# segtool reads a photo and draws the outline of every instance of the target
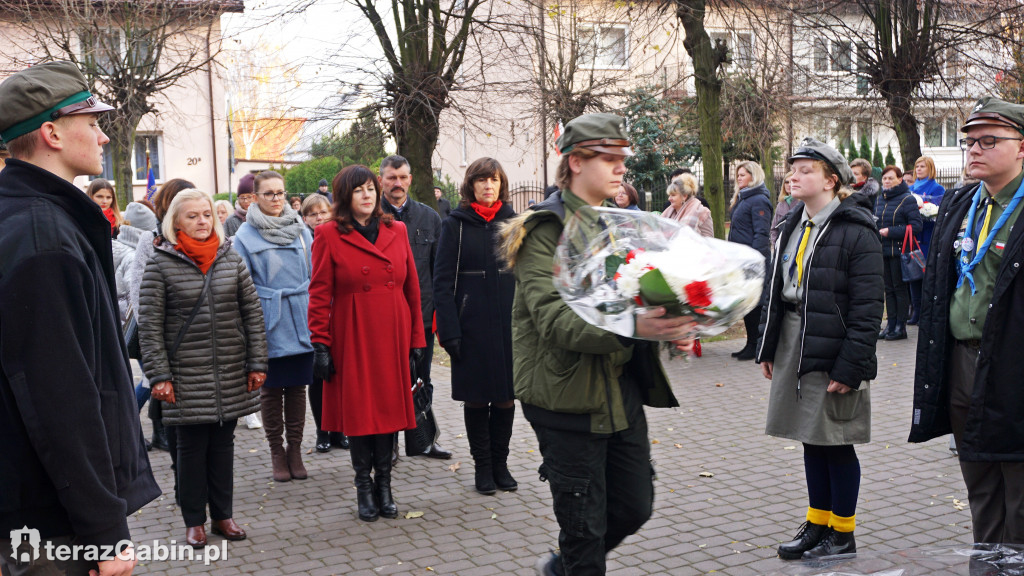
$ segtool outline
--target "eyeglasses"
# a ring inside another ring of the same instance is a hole
[[[330,215],[330,211],[311,212],[305,215],[308,217],[312,216],[321,217],[329,217]]]
[[[963,151],[969,151],[977,142],[982,150],[986,150],[993,149],[999,140],[1014,140],[1019,141],[1024,140],[1024,138],[1014,137],[1002,137],[987,135],[980,138],[975,138],[967,137],[959,140],[959,145]]]
[[[265,192],[260,194],[264,199],[269,200],[275,200],[283,197],[287,194],[284,190],[279,192]]]

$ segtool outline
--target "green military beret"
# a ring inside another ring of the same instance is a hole
[[[593,113],[577,117],[566,124],[564,132],[556,141],[556,145],[562,154],[566,154],[577,148],[586,148],[598,152],[627,156],[632,156],[631,144],[625,129],[625,120],[618,115],[607,113]]]
[[[852,171],[846,158],[831,146],[808,136],[801,142],[800,146],[788,160],[789,164],[798,159],[822,160],[840,177],[840,185],[851,183],[854,179]]]
[[[62,116],[110,111],[112,107],[98,101],[90,92],[85,78],[74,63],[66,61],[39,64],[13,74],[0,84],[0,139],[6,142],[40,128],[44,122],[53,121]]]
[[[961,128],[961,132],[966,132],[969,127],[980,125],[992,125],[1012,128],[1024,134],[1024,105],[1008,102],[999,98],[988,96],[980,99],[973,108],[971,113]]]

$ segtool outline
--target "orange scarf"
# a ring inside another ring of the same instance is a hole
[[[177,234],[177,239],[178,243],[175,248],[193,260],[204,274],[206,274],[216,258],[220,244],[219,239],[214,231],[206,241],[199,241],[194,239],[179,231]]]
[[[476,202],[471,203],[471,208],[487,222],[491,222],[495,217],[502,206],[502,202],[498,199],[490,208]]]

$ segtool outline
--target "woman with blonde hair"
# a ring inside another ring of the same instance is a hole
[[[773,252],[775,249],[775,244],[778,237],[780,226],[790,211],[793,203],[793,199],[790,188],[790,180],[794,173],[791,169],[783,178],[781,189],[779,193],[778,201],[773,218],[770,233],[770,242]]]
[[[662,214],[663,217],[675,220],[692,228],[705,237],[714,237],[713,224],[710,210],[702,205],[696,197],[698,189],[698,183],[694,174],[684,173],[672,180],[667,190],[669,205]]]
[[[770,256],[770,233],[772,214],[769,192],[764,184],[764,172],[758,164],[752,161],[743,161],[736,166],[735,191],[730,209],[731,213],[728,240],[751,247],[760,252],[767,261]],[[731,355],[739,360],[750,360],[754,358],[756,341],[758,337],[757,329],[760,313],[756,308],[743,318],[746,331],[746,343],[743,349]]]
[[[93,200],[101,209],[104,215],[110,224],[112,238],[117,236],[118,228],[122,225],[124,221],[117,203],[113,186],[109,181],[101,178],[96,178],[91,181],[86,192],[89,198]]]
[[[792,157],[791,191],[798,203],[783,226],[774,258],[768,272],[757,354],[764,377],[771,380],[766,428],[767,435],[803,442],[805,474],[809,505],[805,520],[793,540],[780,545],[777,552],[782,559],[811,559],[856,552],[854,528],[861,473],[854,445],[870,441],[870,410],[869,381],[877,376],[876,331],[883,313],[882,253],[869,198],[844,186],[854,178],[846,159],[832,147],[808,137]]]

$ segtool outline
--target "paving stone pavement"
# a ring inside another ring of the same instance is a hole
[[[537,478],[541,458],[532,429],[518,411],[509,465],[520,486],[517,492],[483,496],[473,491],[473,470],[459,404],[450,399],[449,370],[436,364],[433,369],[436,414],[442,430],[441,443],[456,453],[451,461],[403,457],[393,472],[394,493],[402,516],[364,524],[357,517],[349,452],[337,448],[326,454],[309,453],[304,457],[310,479],[274,484],[263,430],[248,430],[241,422],[236,433],[234,517],[248,532],[248,540],[227,543],[228,558],[210,564],[150,560],[136,569],[136,574],[281,575],[285,574],[336,575],[454,574],[465,576],[500,574],[532,575],[534,559],[558,543],[548,486]],[[776,557],[775,546],[792,535],[803,520],[807,505],[800,443],[763,435],[769,385],[753,362],[738,362],[729,356],[742,345],[736,340],[704,344],[704,358],[666,362],[680,409],[647,409],[657,476],[654,515],[645,526],[610,555],[608,573],[618,576],[649,574],[760,574],[793,568]],[[866,554],[926,546],[957,546],[971,543],[970,518],[958,465],[942,438],[922,445],[908,445],[916,328],[911,328],[910,340],[878,343],[879,376],[871,388],[873,415],[872,443],[858,447],[863,472],[856,531],[859,550]],[[166,452],[150,452],[155,474],[166,494],[130,518],[135,543],[184,541],[184,527],[171,493],[170,459]],[[306,451],[313,449],[313,421],[308,416],[305,438]],[[405,513],[422,512],[422,517],[405,519]],[[210,534],[210,543],[220,546],[221,538]]]

